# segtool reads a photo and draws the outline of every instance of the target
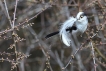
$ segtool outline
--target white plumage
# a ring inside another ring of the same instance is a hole
[[[86,16],[85,17],[84,12],[79,12],[76,17],[77,18],[71,17],[65,22],[63,24],[60,29],[60,32],[59,33],[61,38],[63,42],[66,46],[70,46],[71,44],[71,40],[70,35],[73,31],[72,32],[66,31],[67,28],[71,28],[74,24],[75,25],[77,29],[75,30],[79,32],[77,33],[83,33],[87,28],[88,20]]]
[[[66,29],[72,26],[73,26],[73,25],[76,20],[76,18],[72,17],[71,17],[65,22],[64,22],[60,29],[60,35],[64,44],[68,46],[70,46],[71,38],[70,40],[70,35],[69,31],[66,31]]]

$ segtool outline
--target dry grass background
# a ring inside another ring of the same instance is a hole
[[[18,71],[106,71],[106,0],[0,0],[0,71],[11,71],[9,70]],[[63,44],[60,39],[59,35],[54,36],[48,39],[45,39],[45,36],[50,33],[59,30],[59,28],[63,22],[69,18],[70,16],[74,16],[74,18],[79,11],[83,11],[88,14],[89,23],[88,27],[85,33],[78,37],[79,41],[75,41],[79,46],[68,47]],[[67,64],[71,57],[75,57],[74,58],[69,66],[65,69],[62,68]],[[76,55],[75,51],[79,48],[80,48],[78,53]],[[75,54],[75,56],[72,55]]]

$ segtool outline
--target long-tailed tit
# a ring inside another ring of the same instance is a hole
[[[61,38],[62,38],[63,43],[68,46],[72,45],[71,44],[71,40],[70,35],[71,34],[74,32],[80,33],[76,36],[78,36],[80,34],[85,33],[83,32],[87,29],[88,21],[87,16],[83,13],[85,12],[79,12],[75,18],[74,17],[70,17],[67,21],[64,22],[59,31],[48,34],[45,38],[48,38],[59,33]]]

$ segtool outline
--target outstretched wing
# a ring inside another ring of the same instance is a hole
[[[65,30],[68,28],[73,26],[75,21],[76,21],[76,18],[72,17],[71,17],[65,22],[64,22],[60,29],[60,36],[62,40],[65,45],[70,46],[71,41],[69,33],[69,31]]]

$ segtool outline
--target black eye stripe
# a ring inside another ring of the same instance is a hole
[[[84,13],[80,14],[79,18],[76,20],[79,20],[85,16],[87,16],[86,13],[82,12]]]
[[[80,19],[81,18],[85,16],[87,15],[84,13],[80,15]]]
[[[85,16],[84,12],[81,16]]]
[[[86,14],[84,13],[80,16],[86,16]]]

